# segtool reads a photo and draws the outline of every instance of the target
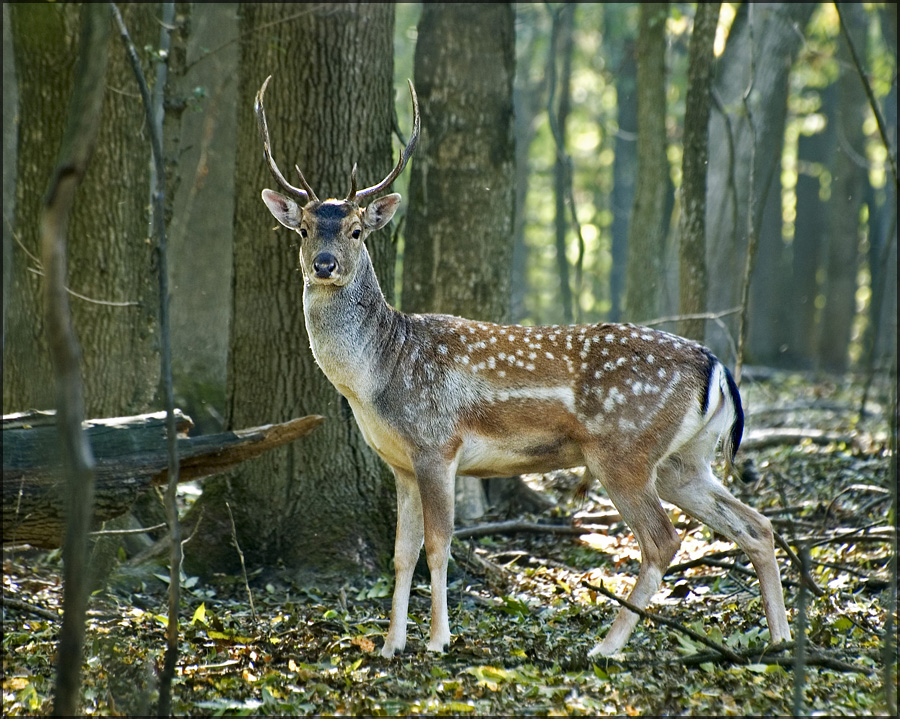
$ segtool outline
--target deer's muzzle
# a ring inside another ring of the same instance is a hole
[[[323,252],[317,255],[313,261],[313,271],[317,279],[331,279],[337,267],[337,260],[331,253]]]

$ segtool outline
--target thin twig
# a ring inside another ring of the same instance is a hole
[[[749,289],[755,263],[758,241],[755,224],[755,215],[757,199],[755,189],[755,171],[757,136],[750,99],[755,79],[755,62],[753,24],[753,6],[751,2],[748,6],[749,53],[750,77],[742,99],[751,139],[749,165],[747,222],[748,242],[746,260],[741,292],[737,355],[734,376],[735,381],[740,387],[747,332],[749,309]]]
[[[167,27],[173,25],[175,14],[174,2],[162,3],[163,18],[160,39],[160,56],[155,84],[155,98],[151,96],[136,50],[116,4],[110,3],[114,18],[140,90],[150,136],[153,162],[151,176],[151,222],[156,243],[160,312],[160,354],[163,391],[167,418],[168,482],[166,493],[166,512],[172,540],[170,560],[169,611],[167,630],[167,644],[163,669],[160,675],[158,713],[162,716],[170,716],[171,688],[178,656],[178,614],[180,602],[180,579],[182,556],[181,531],[176,503],[179,467],[172,377],[166,230],[165,225],[165,185],[166,179],[162,137],[163,99],[167,78],[167,66],[165,60],[169,55],[170,35]]]
[[[143,527],[135,529],[109,530],[98,530],[88,533],[92,536],[128,535],[141,534],[165,528],[169,525],[165,522],[149,527]]]
[[[453,534],[454,538],[460,539],[498,534],[525,532],[565,534],[573,534],[577,535],[595,533],[596,529],[591,527],[555,524],[544,524],[515,520],[485,524],[455,530]]]
[[[46,277],[40,259],[30,252],[25,246],[18,233],[14,231],[12,224],[4,211],[3,216],[4,220],[13,239],[30,260],[34,263],[35,267],[25,267],[26,270],[42,278]],[[62,287],[69,295],[90,303],[105,306],[121,307],[130,306],[140,306],[140,303],[135,301],[128,301],[120,302],[99,300],[88,297],[73,290],[66,286]]]
[[[774,532],[774,539],[776,544],[783,549],[799,573],[801,578],[801,587],[806,587],[817,596],[824,596],[825,592],[816,583],[810,574],[808,562],[804,563],[802,559],[796,554],[788,543],[778,532]]]
[[[252,593],[249,584],[244,557],[238,541],[237,530],[230,505],[226,500],[225,505],[229,515],[232,529],[232,540],[238,554],[240,560],[243,579],[248,596],[251,612],[254,622],[258,621],[254,605]]]
[[[713,320],[735,314],[741,312],[741,307],[734,307],[729,309],[718,312],[698,313],[682,314],[669,316],[642,321],[642,325],[651,326],[662,324],[678,322],[684,320],[700,319],[709,320]]]
[[[124,301],[120,302],[99,300],[85,296],[67,287],[63,287],[69,295],[86,302],[102,306],[117,307],[138,307],[142,303],[135,301]],[[45,277],[43,271],[28,266],[25,270],[41,277]]]
[[[185,66],[185,72],[190,70],[199,63],[229,46],[237,42],[241,42],[252,35],[266,30],[272,27],[290,22],[318,11],[331,5],[330,3],[316,3],[295,14],[267,23],[258,26],[249,31],[236,36],[226,41],[215,48],[207,51]]]
[[[595,585],[585,580],[581,584],[596,591],[643,618],[668,626],[686,635],[693,640],[708,647],[723,657],[735,663],[744,663],[743,659],[729,648],[712,640],[674,620],[647,611],[638,607],[626,600],[619,597],[602,585]]]
[[[884,118],[862,65],[847,27],[840,7],[841,3],[835,1],[834,5],[838,15],[841,31],[848,46],[852,60],[862,83],[870,105],[875,116],[881,139],[884,145],[895,184],[895,190],[898,186],[898,177],[896,163],[895,149],[890,146],[887,127]]]
[[[681,315],[674,315],[640,322],[644,326],[652,326],[684,320],[699,319],[712,320],[719,326],[728,342],[733,354],[737,359],[738,349],[734,339],[726,324],[722,320],[722,318],[733,314],[737,314],[741,312],[741,307],[736,307],[718,312],[685,314]]]

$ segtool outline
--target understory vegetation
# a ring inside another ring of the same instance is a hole
[[[896,685],[895,670],[885,667],[885,631],[891,632],[893,527],[890,488],[896,477],[891,455],[888,392],[871,392],[865,411],[860,413],[861,387],[842,378],[809,380],[785,373],[756,380],[750,373],[742,388],[748,407],[748,429],[741,454],[751,482],[728,481],[736,494],[768,516],[795,551],[808,550],[811,574],[823,595],[803,589],[806,611],[800,617],[800,573],[782,549],[778,551],[795,641],[805,623],[805,662],[798,673],[796,643],[782,650],[769,648],[755,573],[733,545],[671,507],[668,512],[685,540],[649,610],[660,618],[643,619],[622,654],[610,659],[587,657],[619,608],[601,589],[625,595],[637,573],[640,549],[597,483],[580,496],[578,470],[524,478],[556,504],[544,513],[518,517],[520,530],[455,539],[450,590],[452,647],[444,656],[424,652],[430,610],[427,571],[418,572],[412,597],[410,640],[404,655],[388,661],[378,654],[389,616],[392,577],[289,573],[273,565],[243,576],[219,576],[208,582],[185,576],[178,671],[173,690],[173,712],[188,715],[311,714],[628,714],[792,714],[797,677],[802,673],[801,713],[828,715],[886,715],[885,677]],[[146,566],[115,572],[107,588],[91,597],[84,664],[84,712],[90,715],[139,715],[153,710],[165,641],[167,568]],[[60,554],[13,547],[4,553],[3,715],[43,714],[50,712],[61,604]],[[760,429],[803,428],[804,438],[773,440]],[[509,517],[484,517],[478,526]]]

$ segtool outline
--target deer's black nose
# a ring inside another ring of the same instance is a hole
[[[337,259],[330,253],[326,252],[322,252],[315,257],[313,263],[313,269],[317,277],[322,279],[326,279],[330,277],[337,267]]]

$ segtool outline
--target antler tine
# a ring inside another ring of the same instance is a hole
[[[264,82],[257,94],[255,99],[254,110],[257,117],[258,127],[263,144],[264,156],[269,169],[277,183],[287,192],[303,202],[318,201],[318,199],[298,168],[297,169],[303,189],[295,187],[286,180],[274,161],[271,154],[269,134],[263,103],[263,95],[272,76],[268,76]]]
[[[349,202],[354,201],[357,195],[357,163],[354,163],[351,173],[351,188],[345,200]]]
[[[376,185],[366,188],[355,193],[355,198],[349,198],[358,202],[386,188],[400,175],[416,148],[420,131],[420,118],[417,97],[412,81],[408,79],[408,83],[414,110],[413,131],[409,141],[400,156],[398,163],[387,177]],[[354,186],[356,181],[352,180]]]

